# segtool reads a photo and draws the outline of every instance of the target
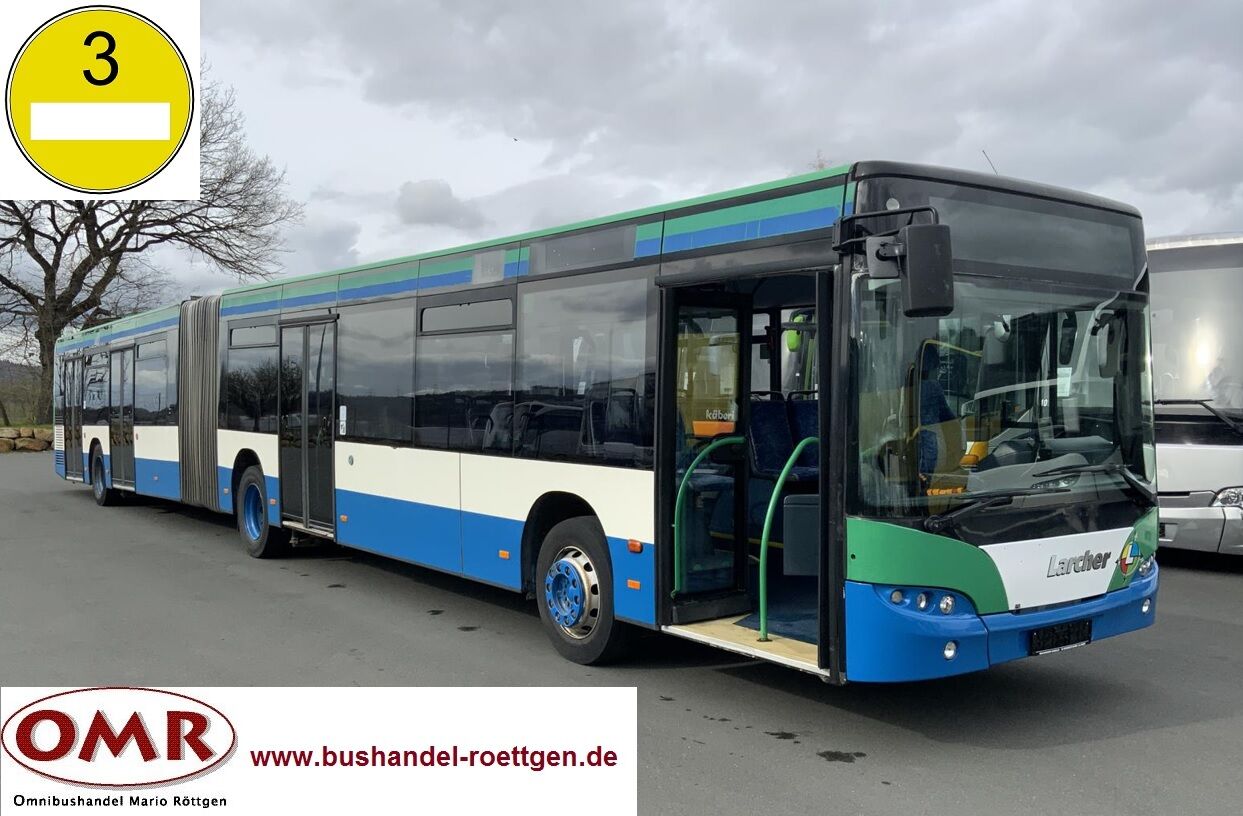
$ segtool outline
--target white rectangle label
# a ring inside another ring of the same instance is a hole
[[[62,140],[101,141],[169,141],[171,116],[169,103],[63,103],[31,102],[30,121],[31,139],[39,141]]]
[[[571,803],[551,810],[582,810],[573,803],[587,803],[593,816],[632,816],[637,813],[637,696],[635,688],[2,688],[0,696],[4,751],[0,751],[0,810],[51,814],[69,807],[76,813],[186,813],[188,808],[236,814],[463,813],[548,814],[551,803]],[[559,716],[569,699],[589,717]]]

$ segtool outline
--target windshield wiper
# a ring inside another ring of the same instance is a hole
[[[949,512],[933,515],[924,519],[923,526],[930,532],[937,533],[951,528],[956,525],[964,518],[987,508],[1009,504],[1018,497],[1070,492],[1070,488],[1021,488],[1012,490],[994,491],[972,494],[958,494],[958,497],[968,499],[967,503]]]
[[[1196,405],[1203,408],[1228,427],[1231,431],[1243,436],[1243,425],[1231,418],[1221,410],[1213,406],[1210,399],[1189,399],[1158,399],[1153,402],[1157,405],[1169,406],[1186,405]]]
[[[1121,463],[1087,464],[1063,466],[1032,474],[1033,477],[1042,477],[1075,474],[1091,473],[1114,474],[1122,476],[1127,483],[1136,490],[1152,505],[1157,505],[1157,496],[1151,484],[1136,474],[1127,466]]]

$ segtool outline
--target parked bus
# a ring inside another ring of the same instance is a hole
[[[1160,494],[1160,546],[1190,550],[1243,554],[1243,326],[1235,293],[1243,275],[1243,234],[1172,237],[1148,242],[1148,255],[1153,297],[1152,328],[1158,479]]]
[[[1157,585],[1147,281],[1141,220],[1136,209],[1099,197],[1001,177],[900,163],[871,161],[583,223],[346,270],[248,286],[64,336],[58,346],[57,472],[90,485],[102,506],[130,492],[158,496],[234,515],[246,551],[259,558],[286,553],[291,535],[317,537],[534,596],[555,650],[581,664],[614,658],[638,626],[807,671],[834,683],[938,678],[1088,643],[1152,624]]]

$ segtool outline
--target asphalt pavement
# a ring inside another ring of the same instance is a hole
[[[151,499],[99,509],[87,488],[58,480],[49,454],[0,455],[0,685],[137,684],[155,686],[292,685],[563,685],[570,711],[576,685],[635,685],[639,694],[640,810],[646,814],[1140,814],[1237,814],[1243,811],[1243,561],[1162,553],[1157,624],[1146,631],[956,679],[921,684],[829,687],[816,678],[664,636],[648,637],[631,662],[605,668],[576,666],[559,658],[546,641],[533,603],[508,592],[346,549],[308,550],[278,561],[247,558],[229,518]]]

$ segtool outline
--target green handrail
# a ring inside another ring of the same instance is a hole
[[[767,564],[769,541],[772,523],[783,486],[801,453],[810,444],[819,444],[819,437],[808,437],[798,443],[780,473],[773,490],[766,513],[761,540],[759,572],[759,642],[768,642],[767,608]]]
[[[717,438],[703,448],[694,458],[683,477],[676,496],[673,524],[673,551],[675,566],[674,587],[670,597],[673,597],[682,590],[685,568],[683,561],[684,557],[681,547],[681,530],[682,510],[684,503],[684,496],[692,474],[705,457],[714,450],[720,447],[731,444],[742,444],[746,442],[745,438],[740,436]]]

